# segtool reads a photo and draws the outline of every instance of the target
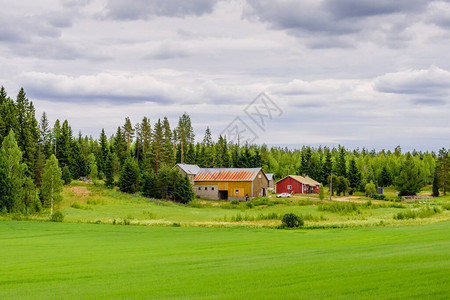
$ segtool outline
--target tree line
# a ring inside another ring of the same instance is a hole
[[[433,184],[435,195],[439,195],[439,191],[445,194],[450,186],[450,166],[449,151],[443,148],[438,153],[415,151],[403,153],[398,146],[393,152],[383,150],[379,151],[363,149],[348,150],[341,146],[330,148],[304,146],[300,149],[292,149],[262,145],[238,145],[227,142],[225,137],[220,136],[214,142],[210,129],[206,128],[202,141],[196,142],[190,116],[186,113],[179,117],[176,126],[171,126],[167,117],[157,119],[152,125],[149,117],[143,117],[140,122],[133,124],[129,117],[125,118],[123,124],[117,127],[116,133],[108,137],[103,128],[97,137],[87,136],[80,132],[75,136],[68,121],[57,120],[51,126],[45,111],[38,121],[33,103],[27,97],[25,92],[22,88],[15,99],[10,98],[2,86],[0,92],[0,144],[6,143],[5,149],[11,149],[14,140],[21,155],[19,162],[23,168],[23,177],[18,185],[28,192],[17,197],[27,198],[30,194],[41,195],[46,163],[54,156],[61,171],[61,177],[65,183],[81,177],[89,177],[93,179],[103,179],[107,187],[119,186],[122,191],[131,193],[141,191],[146,195],[154,197],[171,198],[186,201],[193,196],[189,190],[184,197],[180,196],[186,182],[179,174],[175,175],[170,170],[177,163],[197,164],[201,167],[232,167],[239,168],[262,167],[266,173],[274,173],[275,179],[280,179],[289,174],[307,175],[325,185],[333,178],[334,190],[339,193],[363,191],[369,183],[378,187],[395,186],[401,194],[415,194],[426,184]],[[4,166],[6,158],[2,157],[2,172],[8,168]],[[4,189],[8,185],[3,178],[0,187]],[[42,205],[49,206],[44,197],[40,199]],[[1,204],[1,208],[9,211],[12,207]],[[183,186],[177,191],[177,185]],[[16,161],[20,157],[17,152]]]

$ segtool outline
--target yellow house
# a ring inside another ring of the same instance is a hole
[[[194,178],[194,188],[196,196],[207,199],[217,200],[221,199],[228,200],[240,200],[242,201],[251,199],[255,197],[266,196],[269,182],[267,177],[261,168],[210,168],[206,169],[200,169],[196,176]]]

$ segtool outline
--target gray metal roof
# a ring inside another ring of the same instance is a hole
[[[180,167],[184,172],[190,175],[195,175],[200,171],[200,167],[196,165],[188,164],[177,164],[176,166]]]
[[[275,179],[273,177],[273,173],[267,173],[265,174],[269,181]]]

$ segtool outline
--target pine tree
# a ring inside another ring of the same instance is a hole
[[[16,141],[14,132],[11,130],[7,137],[4,138],[0,152],[0,211],[4,209],[8,212],[20,211],[23,207],[23,203],[24,191],[23,186],[25,182],[26,178],[25,172],[26,168],[26,164],[22,162],[22,153]]]
[[[132,141],[134,136],[134,132],[135,132],[133,128],[129,117],[126,117],[125,119],[125,123],[123,127],[123,130],[126,142],[126,149],[128,153],[130,149],[130,145]]]
[[[163,163],[169,166],[173,166],[174,164],[175,159],[174,155],[172,131],[168,120],[165,116],[162,123],[163,132],[163,136],[162,155],[162,163]]]
[[[184,159],[187,148],[189,144],[194,142],[194,137],[195,137],[191,123],[190,116],[186,113],[184,113],[179,119],[178,125],[176,129],[175,128],[177,140],[180,145],[180,162],[184,164]]]
[[[58,203],[63,199],[61,194],[63,187],[62,172],[57,160],[56,156],[52,154],[45,164],[44,171],[40,193],[45,206],[50,206],[51,210],[51,217],[53,214],[54,203]]]

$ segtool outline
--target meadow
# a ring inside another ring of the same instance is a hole
[[[450,277],[450,241],[449,237],[450,221],[424,225],[314,230],[284,230],[249,228],[210,228],[147,226],[118,226],[103,224],[82,224],[20,221],[0,221],[1,252],[0,299],[34,299],[47,298],[58,299],[93,298],[97,299],[116,298],[241,298],[251,299],[296,298],[328,298],[365,299],[384,298],[397,299],[416,298],[449,299],[448,281]]]
[[[196,227],[264,227],[273,228],[280,225],[282,215],[286,213],[294,213],[302,216],[305,221],[304,228],[364,227],[371,226],[393,226],[409,224],[425,224],[450,220],[450,196],[435,198],[432,203],[420,204],[403,204],[399,202],[394,202],[396,192],[392,189],[385,189],[385,195],[393,201],[370,200],[363,195],[333,197],[333,201],[329,201],[327,196],[323,201],[319,199],[318,195],[299,195],[292,198],[280,198],[272,197],[252,200],[248,202],[215,201],[203,199],[197,199],[186,205],[170,201],[150,199],[137,195],[132,195],[120,192],[115,189],[107,189],[101,184],[89,184],[78,181],[74,181],[71,185],[65,187],[63,195],[65,199],[57,206],[65,215],[64,222],[83,223],[123,224],[170,226],[174,225]],[[395,219],[394,216],[407,211],[422,213],[416,218]],[[48,220],[48,211],[29,217],[36,220]],[[425,187],[421,194],[427,195],[430,189]],[[436,213],[428,213],[436,209]]]

